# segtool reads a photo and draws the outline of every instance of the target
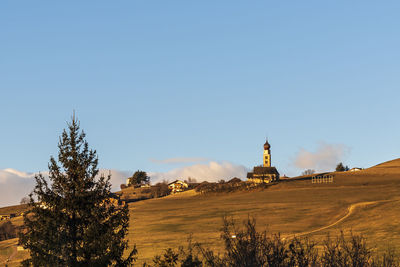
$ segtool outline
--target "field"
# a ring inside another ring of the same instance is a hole
[[[186,246],[188,237],[192,234],[192,239],[214,249],[219,249],[221,245],[219,229],[224,215],[231,216],[239,222],[253,215],[257,220],[258,229],[263,230],[267,229],[272,232],[280,232],[284,238],[290,238],[295,235],[307,235],[318,241],[324,240],[326,234],[337,235],[341,229],[361,233],[367,237],[370,244],[379,251],[390,245],[400,250],[400,185],[400,159],[376,166],[372,168],[357,172],[335,173],[334,182],[329,184],[312,184],[310,180],[283,182],[263,190],[209,195],[200,195],[190,191],[162,198],[135,202],[130,204],[130,214],[131,218],[130,229],[128,238],[131,245],[136,244],[139,252],[139,263],[145,261],[150,262],[154,255],[159,254],[169,247]],[[0,264],[13,252],[12,248],[16,245],[16,240],[0,241]],[[25,252],[19,252],[14,255],[11,260],[18,260],[23,257]]]
[[[21,205],[17,205],[5,207],[0,208],[0,214],[11,214],[9,213],[21,214],[21,213],[26,211],[27,207],[27,204],[23,204]]]
[[[218,249],[221,245],[219,238],[223,215],[231,216],[239,222],[250,216],[255,216],[259,230],[267,229],[272,232],[280,232],[284,238],[289,238],[294,235],[307,235],[318,241],[324,240],[326,234],[337,235],[342,230],[351,230],[355,233],[362,233],[377,250],[382,250],[391,245],[400,250],[400,159],[372,168],[358,172],[336,173],[333,184],[312,184],[310,180],[285,182],[261,191],[241,192],[227,194],[205,195],[197,195],[193,192],[188,192],[159,199],[155,199],[131,204],[131,219],[129,239],[131,244],[136,244],[139,251],[139,263],[145,260],[149,263],[154,255],[159,254],[166,248],[184,246],[188,237],[192,234],[192,239],[212,248]]]

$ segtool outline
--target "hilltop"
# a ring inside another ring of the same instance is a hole
[[[342,229],[364,234],[372,245],[379,250],[384,249],[390,244],[400,249],[400,219],[398,215],[400,211],[400,158],[358,172],[334,172],[334,183],[322,184],[312,184],[310,180],[295,180],[279,183],[266,189],[247,192],[241,192],[203,195],[187,192],[183,194],[145,201],[131,204],[131,223],[129,237],[131,244],[137,243],[140,259],[149,261],[153,255],[159,254],[167,247],[177,247],[185,244],[187,238],[191,233],[194,240],[216,249],[221,245],[219,229],[220,229],[223,215],[233,216],[237,221],[242,221],[250,215],[256,217],[259,230],[268,229],[272,232],[280,232],[284,238],[290,238],[296,235],[307,235],[320,241],[329,233],[334,236]]]
[[[394,174],[398,174],[399,173],[400,165],[400,158],[392,160],[391,160],[377,165],[370,168],[364,170],[364,173],[376,173],[382,175]]]
[[[258,230],[268,229],[272,232],[280,232],[284,238],[290,238],[294,236],[308,236],[320,242],[327,234],[336,235],[341,229],[348,230],[352,229],[356,233],[362,233],[377,250],[385,249],[389,244],[400,250],[400,179],[400,159],[396,159],[356,172],[335,172],[333,183],[319,184],[312,184],[310,179],[284,181],[264,189],[242,192],[200,195],[193,190],[161,198],[129,203],[131,220],[128,239],[131,245],[136,244],[139,252],[139,265],[145,260],[149,263],[153,256],[162,252],[165,248],[185,245],[188,237],[192,234],[193,240],[215,249],[221,245],[219,229],[220,229],[223,215],[233,216],[234,220],[241,221],[252,215],[257,219]],[[0,248],[4,250],[0,255],[0,262],[11,253],[16,244],[16,239],[0,242]],[[23,257],[23,253],[16,253],[15,259]]]

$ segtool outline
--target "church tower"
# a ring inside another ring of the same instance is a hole
[[[263,161],[263,167],[271,167],[271,154],[270,147],[271,147],[269,143],[268,144],[268,140],[267,139],[265,144],[264,144]]]
[[[262,166],[256,166],[253,168],[253,172],[248,172],[247,175],[248,181],[258,184],[261,183],[268,183],[276,181],[278,181],[280,177],[279,178],[279,173],[276,168],[271,166],[271,149],[270,151],[271,146],[268,142],[268,140],[267,139],[264,145],[264,146]]]

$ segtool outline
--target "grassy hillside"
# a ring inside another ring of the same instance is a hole
[[[27,208],[27,204],[23,204],[21,205],[17,205],[5,207],[0,208],[0,214],[9,214],[13,213],[17,215],[22,214],[20,213],[25,212]]]
[[[400,158],[362,171],[341,173],[335,173],[334,183],[328,184],[312,184],[310,180],[283,182],[263,190],[225,194],[200,195],[190,191],[162,198],[130,203],[130,209],[131,219],[129,237],[130,245],[136,244],[139,251],[139,262],[150,261],[153,256],[160,253],[167,247],[177,247],[185,244],[189,235],[193,234],[193,240],[200,242],[212,248],[217,248],[221,245],[220,238],[221,217],[225,215],[232,216],[239,221],[244,220],[248,215],[256,217],[259,230],[268,229],[274,232],[281,232],[284,238],[290,238],[294,235],[307,235],[320,241],[329,233],[334,236],[342,229],[364,234],[377,250],[384,249],[390,244],[400,249],[400,180]],[[0,265],[4,258],[12,252],[10,244],[14,241],[7,241],[8,247],[4,242],[0,242]],[[20,253],[16,253],[15,260],[24,256]]]
[[[379,250],[384,249],[390,244],[395,246],[400,250],[400,185],[400,160],[396,160],[357,172],[335,173],[334,184],[312,184],[310,180],[285,182],[261,191],[245,192],[240,192],[229,194],[207,195],[198,195],[188,192],[184,194],[146,201],[131,204],[131,221],[129,239],[131,244],[137,243],[140,262],[144,260],[150,261],[153,255],[161,253],[164,248],[184,245],[188,236],[192,234],[194,240],[215,248],[221,245],[219,238],[222,215],[232,216],[239,221],[244,220],[249,215],[257,218],[257,223],[260,230],[268,228],[271,232],[281,232],[284,237],[289,238],[294,235],[307,235],[320,241],[329,233],[334,236],[342,229],[365,234],[371,244]]]
[[[135,201],[143,199],[151,198],[151,193],[149,188],[139,188],[129,187],[115,193],[118,195],[119,195],[122,200],[127,201]]]

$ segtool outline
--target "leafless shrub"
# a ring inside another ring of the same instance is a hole
[[[156,198],[166,196],[170,194],[170,189],[168,187],[167,183],[157,183],[157,184],[151,187],[151,196],[152,198]]]
[[[124,189],[126,189],[128,186],[125,184],[121,184],[120,186],[121,190]]]
[[[371,266],[374,267],[399,267],[400,265],[399,258],[395,251],[392,247],[390,247],[381,255],[376,255],[372,261]]]
[[[180,248],[177,252],[171,249],[167,249],[163,255],[156,256],[154,262],[155,266],[216,267],[225,267],[229,266],[246,267],[254,266],[269,267],[317,267],[321,266],[334,267],[348,267],[346,266],[359,267],[363,266],[370,267],[375,267],[379,266],[388,267],[399,267],[399,260],[393,249],[390,249],[382,255],[374,257],[372,251],[367,245],[366,240],[363,236],[354,234],[350,231],[350,235],[346,238],[343,231],[337,237],[333,239],[328,236],[323,243],[323,251],[319,254],[315,242],[307,238],[301,238],[297,237],[287,240],[281,238],[280,234],[272,234],[266,231],[260,232],[256,231],[256,222],[254,218],[248,218],[239,229],[233,219],[224,217],[221,232],[221,238],[224,242],[224,253],[220,255],[198,243],[192,244],[190,239],[187,249]]]
[[[20,202],[21,205],[26,204],[28,204],[30,202],[30,198],[27,196],[26,196],[22,198]]]
[[[195,188],[196,192],[198,192],[203,194],[216,193],[227,193],[241,191],[247,191],[257,189],[264,189],[276,183],[268,183],[270,184],[264,183],[257,184],[241,181],[237,181],[235,180],[231,182],[230,181],[222,183],[213,183],[203,182],[200,184]]]
[[[6,221],[6,222],[0,225],[0,241],[9,239],[17,237],[16,236],[16,230],[14,226],[10,221]]]
[[[308,169],[302,172],[303,177],[305,175],[311,175],[315,173],[315,170],[311,169]]]
[[[153,260],[154,266],[161,267],[170,267],[177,266],[179,255],[179,253],[178,252],[174,252],[171,248],[167,248],[169,249],[166,249],[163,255],[159,255],[155,256]]]
[[[343,232],[342,230],[340,234],[334,241],[328,236],[324,243],[324,252],[321,257],[321,261],[324,266],[336,267],[341,266],[350,266],[357,267],[368,266],[371,261],[371,250],[366,243],[366,239],[362,236],[353,234],[353,232],[350,232],[350,237],[346,239]]]
[[[319,261],[318,256],[318,251],[316,248],[316,243],[307,238],[301,239],[296,237],[288,244],[289,252],[289,266],[318,266]]]

